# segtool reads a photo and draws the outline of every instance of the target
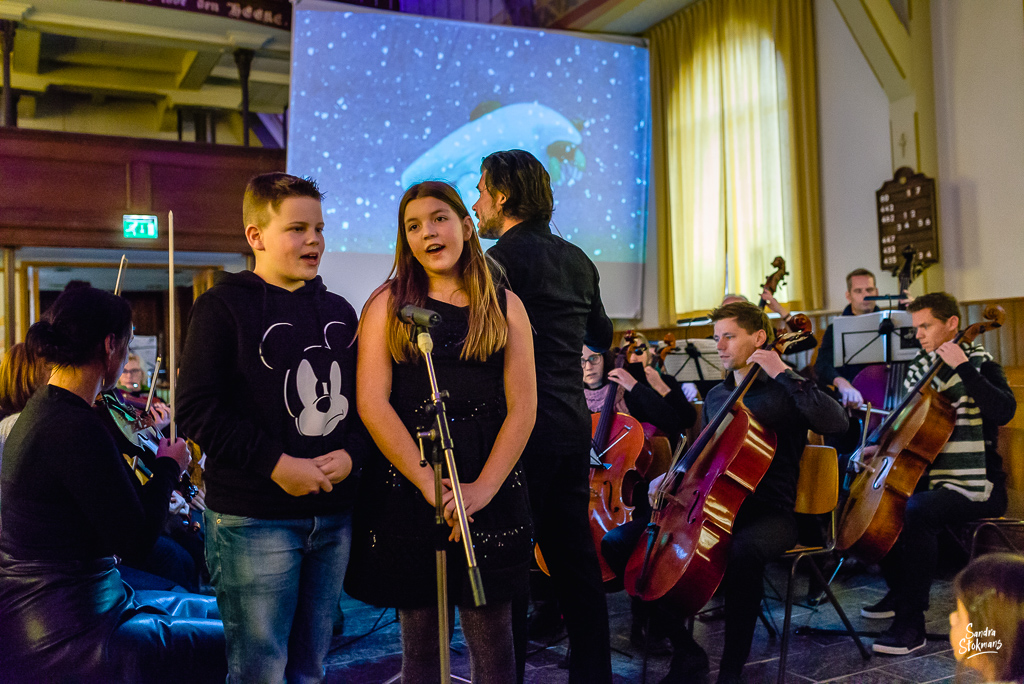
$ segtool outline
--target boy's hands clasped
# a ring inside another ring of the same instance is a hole
[[[343,481],[352,471],[352,460],[346,450],[338,449],[312,459],[298,458],[282,454],[271,474],[271,479],[281,487],[284,491],[293,496],[303,496],[321,491],[328,492],[332,491],[333,485]]]

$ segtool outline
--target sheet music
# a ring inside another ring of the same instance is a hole
[[[672,352],[667,355],[665,361],[665,373],[674,377],[680,382],[698,382],[702,380],[717,381],[721,380],[725,371],[719,358],[714,339],[694,339],[680,340],[677,344],[679,351]],[[686,350],[688,345],[692,345],[699,354],[699,358],[693,358]]]

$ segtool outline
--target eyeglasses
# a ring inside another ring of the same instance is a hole
[[[592,365],[596,365],[602,358],[602,354],[593,354],[588,356],[581,358],[581,366],[585,368],[588,364]]]
[[[641,343],[641,344],[636,345],[633,349],[632,353],[638,355],[642,354],[646,352],[648,348],[646,344]]]

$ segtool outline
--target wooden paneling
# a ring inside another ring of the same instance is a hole
[[[999,435],[999,451],[1003,458],[1003,468],[1007,475],[1007,483],[1009,498],[1007,517],[1024,518],[1024,367],[1008,370],[1008,379],[1017,401],[1017,411],[1014,417],[1007,425],[1000,428]]]
[[[167,210],[175,212],[176,248],[185,251],[248,252],[241,223],[241,198],[246,184],[253,175],[285,169],[285,152],[281,150],[204,145],[6,128],[0,141],[0,245],[167,250]],[[160,239],[149,241],[128,241],[123,238],[121,216],[125,213],[150,213],[160,215]]]

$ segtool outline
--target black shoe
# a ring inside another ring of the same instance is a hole
[[[827,600],[826,592],[822,589],[814,591],[809,591],[806,600],[806,605],[810,607],[817,607]]]
[[[860,611],[861,616],[870,619],[889,619],[895,617],[896,598],[894,594],[891,590],[882,600],[872,605],[862,607]]]
[[[529,640],[539,642],[550,642],[558,635],[563,623],[562,617],[556,602],[552,601],[537,602],[528,622],[527,631]]]
[[[927,644],[926,634],[924,628],[897,621],[872,644],[872,650],[877,653],[889,655],[905,655],[922,648]]]
[[[728,673],[720,671],[717,679],[716,684],[742,684],[742,679],[740,674],[732,673]]]
[[[658,684],[699,684],[705,682],[709,669],[708,655],[698,646],[694,648],[682,649],[675,652],[671,660],[669,672]]]

